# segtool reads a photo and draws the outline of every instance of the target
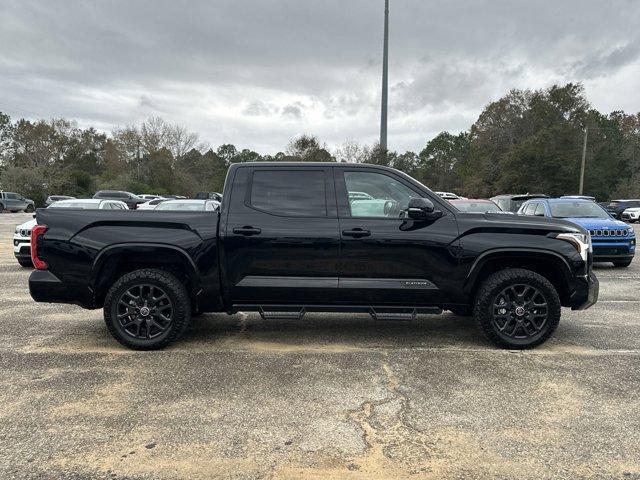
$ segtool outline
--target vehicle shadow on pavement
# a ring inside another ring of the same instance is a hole
[[[257,314],[241,314],[234,315],[206,314],[194,318],[190,327],[175,348],[206,344],[217,347],[286,350],[324,349],[328,350],[380,348],[403,348],[455,346],[459,348],[481,348],[490,347],[470,317],[459,317],[447,312],[442,315],[418,315],[414,321],[375,321],[365,314],[308,314],[301,320],[264,320]]]

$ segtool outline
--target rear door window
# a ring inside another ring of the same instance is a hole
[[[526,205],[524,209],[523,214],[528,215],[534,215],[537,203],[530,203]]]
[[[249,205],[258,210],[277,215],[286,216],[317,217],[327,217],[325,182],[325,172],[321,170],[257,170],[253,172],[253,176],[249,201]]]

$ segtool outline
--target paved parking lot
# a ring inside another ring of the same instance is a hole
[[[11,238],[14,227],[30,217],[25,214],[2,214],[0,222],[0,478],[319,478],[387,479],[406,478],[640,478],[640,259],[626,269],[597,266],[601,287],[600,303],[586,312],[564,311],[560,327],[550,342],[532,352],[497,351],[485,341],[471,320],[452,315],[422,316],[414,323],[375,322],[366,315],[309,315],[302,321],[262,321],[258,315],[208,315],[196,318],[184,340],[161,352],[133,352],[120,347],[107,333],[100,310],[88,311],[73,306],[36,304],[30,298],[27,285],[29,270],[20,268],[12,255]]]

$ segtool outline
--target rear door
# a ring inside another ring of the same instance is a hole
[[[270,304],[304,304],[330,302],[335,300],[338,284],[339,238],[334,186],[331,166],[288,167],[284,166],[241,167],[236,170],[232,186],[226,222],[221,231],[225,270],[229,297],[233,303]]]
[[[26,202],[21,200],[21,196],[15,193],[5,193],[5,203],[6,209],[11,210],[20,210],[26,208]]]
[[[343,302],[370,305],[426,305],[444,303],[449,299],[450,286],[457,281],[454,277],[458,260],[456,256],[458,229],[455,217],[440,199],[429,195],[414,184],[388,170],[360,168],[335,167],[335,176],[341,237],[340,280],[340,297]],[[428,197],[444,215],[440,218],[428,221],[416,221],[402,217],[411,197]],[[365,200],[363,193],[372,198]]]

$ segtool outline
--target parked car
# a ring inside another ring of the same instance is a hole
[[[139,205],[147,201],[132,193],[123,191],[107,190],[102,190],[95,193],[93,197],[95,199],[110,199],[119,200],[127,204],[128,208],[134,210]]]
[[[87,308],[103,308],[107,328],[120,343],[134,349],[159,349],[178,339],[188,326],[192,312],[219,312],[258,311],[264,319],[301,318],[308,311],[368,312],[377,320],[413,320],[418,312],[436,314],[445,309],[467,316],[472,313],[487,337],[500,347],[524,349],[538,345],[550,337],[560,321],[561,306],[584,310],[597,302],[598,282],[592,271],[592,255],[588,232],[574,223],[552,218],[464,214],[410,176],[388,167],[360,164],[259,162],[231,164],[228,172],[220,212],[139,212],[135,215],[103,211],[61,213],[58,209],[41,209],[36,212],[37,223],[32,232],[35,270],[28,279],[31,296],[38,302],[74,303]],[[365,217],[355,215],[348,198],[351,191],[364,192],[379,200],[394,200],[399,208]]]
[[[453,199],[448,201],[462,212],[469,213],[511,213],[509,212],[504,212],[497,204],[490,200],[480,199]]]
[[[158,199],[153,199],[146,202],[138,205],[137,209],[140,210],[154,210],[159,204],[167,201],[171,199],[163,198],[156,198]]]
[[[448,200],[454,199],[458,199],[463,198],[452,192],[446,192],[436,191],[438,192],[434,192],[442,198]]]
[[[45,201],[45,207],[49,207],[52,203],[63,200],[75,199],[76,197],[71,196],[57,195],[51,195],[50,197],[49,195]]]
[[[519,210],[523,203],[530,199],[537,198],[548,198],[548,196],[544,194],[519,194],[518,195],[510,194],[498,195],[490,198],[490,200],[497,204],[501,209],[507,212],[511,212],[515,213]]]
[[[65,200],[56,202],[47,208],[52,208],[56,209],[61,208],[88,210],[129,210],[128,206],[124,201],[113,199],[75,199],[71,200]]]
[[[621,219],[622,213],[629,208],[633,208],[640,207],[640,199],[621,199],[619,200],[613,200],[607,204],[606,209],[614,218]]]
[[[138,197],[146,201],[158,199],[163,198],[163,197],[159,195],[143,194],[137,194]]]
[[[5,210],[15,213],[19,211],[31,212],[35,211],[34,200],[28,199],[17,193],[0,191],[0,214]]]
[[[214,211],[219,209],[220,202],[213,200],[183,199],[181,200],[168,200],[163,202],[156,206],[155,210],[160,211]]]
[[[14,255],[18,262],[22,267],[29,268],[33,267],[30,254],[30,246],[31,230],[36,223],[36,219],[30,219],[15,228],[13,239],[13,249]]]
[[[13,247],[14,255],[22,267],[33,267],[30,252],[31,229],[36,225],[36,219],[31,219],[16,227],[13,238]],[[99,209],[123,210],[127,209],[126,203],[116,200],[73,199],[72,199],[56,201],[46,208],[64,208],[87,209]]]
[[[640,207],[631,207],[633,208],[629,208],[625,209],[621,215],[621,219],[624,221],[628,221],[629,223],[633,223],[637,222],[640,218]]]
[[[589,231],[592,244],[594,261],[603,262],[611,262],[618,267],[626,267],[630,265],[635,254],[636,240],[634,230],[623,222],[612,218],[610,214],[598,204],[588,200],[574,199],[563,199],[540,199],[528,201],[523,205],[518,213],[525,215],[557,218],[564,219],[579,225]]]
[[[197,192],[195,198],[200,200],[205,199],[212,199],[217,201],[221,201],[222,199],[222,194],[221,194],[217,192]]]

